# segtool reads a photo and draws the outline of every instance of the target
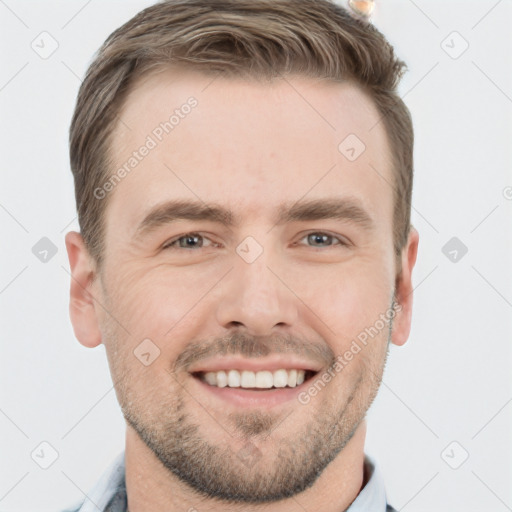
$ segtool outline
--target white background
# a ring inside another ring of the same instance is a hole
[[[381,465],[390,502],[400,511],[512,511],[512,380],[511,376],[512,292],[512,172],[512,109],[511,36],[512,2],[492,0],[378,0],[373,22],[381,29],[410,68],[399,89],[413,115],[416,136],[413,223],[421,234],[418,262],[414,273],[415,301],[412,335],[404,348],[393,347],[381,390],[369,414],[367,450]],[[68,315],[69,269],[64,242],[65,232],[77,229],[72,177],[68,161],[67,135],[79,83],[94,52],[113,30],[151,2],[82,0],[65,2],[0,0],[1,65],[0,70],[0,152],[1,156],[0,219],[2,238],[0,273],[1,340],[0,375],[0,512],[56,511],[84,496],[124,445],[124,423],[113,390],[103,348],[85,349],[75,340]],[[41,469],[30,456],[43,440],[51,444],[60,456],[48,469]],[[30,45],[45,30],[59,43],[57,51],[43,60]],[[44,236],[56,245],[58,253],[45,264],[35,257],[31,248]],[[467,254],[454,263],[443,254],[442,248],[454,235],[468,247]],[[470,456],[457,470],[446,463],[456,464],[466,451]],[[454,59],[467,43],[469,48]]]

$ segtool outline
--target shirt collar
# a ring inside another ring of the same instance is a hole
[[[77,512],[125,512],[127,508],[127,504],[125,480],[125,453],[123,450],[115,459],[108,468],[102,475],[82,505]]]
[[[110,466],[103,474],[97,484],[89,494],[87,499],[77,511],[78,512],[126,512],[127,506],[127,501],[125,481],[125,455],[124,451],[118,455]],[[365,512],[369,510],[373,512],[385,512],[387,504],[384,482],[378,466],[373,458],[367,455],[364,460],[365,470],[369,476],[368,481],[346,512]]]
[[[365,472],[367,471],[369,475],[369,479],[364,487],[346,511],[347,512],[365,512],[370,510],[373,512],[386,512],[387,500],[385,490],[383,477],[378,466],[373,458],[367,455],[365,457]]]

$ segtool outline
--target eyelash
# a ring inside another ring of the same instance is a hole
[[[322,247],[310,246],[311,248],[316,249],[332,248],[337,246],[344,247],[348,247],[350,244],[341,237],[332,234],[327,232],[319,231],[312,231],[305,234],[301,239],[301,240],[310,236],[311,235],[325,235],[339,241],[339,243],[328,246]],[[199,233],[195,232],[191,232],[179,236],[165,243],[162,247],[162,249],[173,249],[196,250],[193,248],[186,248],[174,247],[172,246],[181,240],[181,239],[192,236],[198,236],[204,239],[208,239],[208,237],[204,236]]]

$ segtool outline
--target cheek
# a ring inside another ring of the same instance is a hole
[[[214,272],[204,275],[197,271],[183,268],[175,269],[161,265],[148,268],[120,268],[116,279],[111,281],[112,305],[112,312],[115,318],[125,329],[119,328],[118,333],[123,339],[123,350],[132,352],[147,339],[151,340],[164,356],[155,361],[155,367],[161,366],[162,362],[172,360],[183,350],[184,341],[194,337],[195,331],[200,323],[197,319],[198,305],[207,296],[208,292],[219,278]],[[152,344],[146,342],[150,349]]]
[[[186,297],[186,288],[182,279],[163,270],[142,268],[138,269],[125,268],[119,270],[116,279],[112,281],[111,287],[117,312],[131,328],[130,332],[134,331],[140,333],[140,328],[144,329],[149,328],[154,331],[162,333],[162,325],[158,324],[165,321],[168,325],[177,316]]]
[[[303,268],[299,277],[298,273],[291,282],[295,283],[294,290],[298,297],[326,323],[339,336],[354,336],[362,329],[374,323],[389,308],[392,290],[392,282],[391,273],[371,264],[363,265],[360,261],[356,264],[351,264],[326,267],[318,267],[308,270]]]

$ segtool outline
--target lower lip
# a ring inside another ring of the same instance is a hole
[[[232,404],[237,407],[260,408],[270,408],[284,404],[294,400],[300,403],[297,396],[309,385],[309,380],[294,388],[275,388],[261,391],[241,388],[220,387],[212,386],[196,377],[192,376],[193,380],[200,386],[202,390],[210,393],[214,396],[220,399]]]

